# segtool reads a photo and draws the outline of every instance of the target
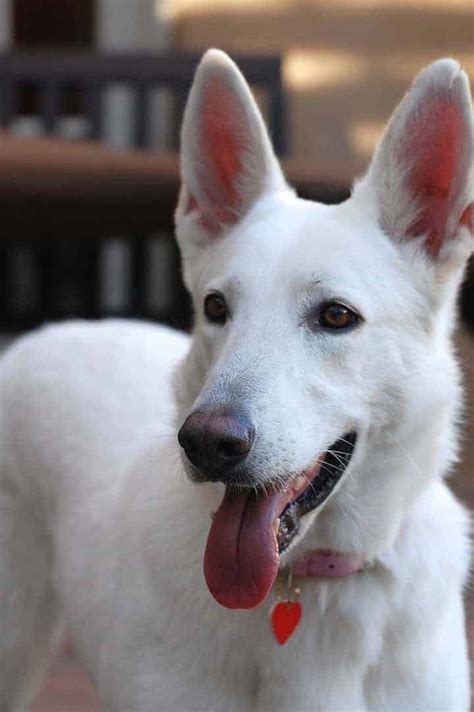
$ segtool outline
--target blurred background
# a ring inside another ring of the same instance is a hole
[[[454,56],[474,77],[474,4],[467,0],[0,0],[0,346],[4,346],[16,335],[48,321],[73,317],[136,316],[165,322],[188,329],[192,320],[189,302],[180,280],[179,259],[173,240],[173,212],[179,185],[177,151],[182,110],[197,60],[204,49],[214,46],[228,51],[242,68],[255,92],[288,177],[302,196],[335,203],[348,196],[352,179],[364,170],[387,118],[419,69],[439,56]],[[99,709],[92,687],[81,670],[68,643],[52,667],[50,678],[34,707],[34,712],[91,712]],[[471,266],[462,295],[458,346],[469,384],[474,382],[474,271]],[[474,503],[471,472],[474,464],[472,401],[469,397],[464,461],[452,484],[466,502]]]

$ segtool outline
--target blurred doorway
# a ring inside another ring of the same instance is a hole
[[[61,49],[89,50],[95,42],[94,0],[39,0],[33,4],[30,0],[14,0],[12,7],[13,12],[12,33],[12,48],[22,50],[44,50],[48,52]],[[26,116],[35,114],[38,103],[37,91],[30,86],[22,86],[18,96],[19,113]],[[74,115],[82,112],[82,101],[80,93],[77,89],[70,89],[65,92],[63,107],[65,115]]]
[[[90,48],[95,43],[94,10],[94,0],[39,0],[33,3],[29,0],[13,0],[13,45],[15,49],[68,48]]]

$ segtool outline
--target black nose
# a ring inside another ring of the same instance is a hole
[[[255,433],[255,429],[247,417],[240,414],[195,412],[186,419],[178,434],[178,440],[191,463],[205,471],[206,479],[212,480],[219,479],[234,467],[246,458],[251,448]]]

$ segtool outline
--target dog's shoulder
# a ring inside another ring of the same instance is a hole
[[[44,327],[18,339],[6,350],[0,361],[0,380],[3,400],[8,393],[15,391],[16,397],[23,389],[31,400],[36,391],[42,388],[46,382],[77,381],[85,371],[88,381],[93,382],[96,376],[98,383],[107,379],[107,374],[118,368],[137,372],[142,374],[144,365],[165,370],[171,368],[184,357],[188,347],[188,337],[184,334],[166,327],[152,325],[144,322],[111,319],[97,322],[75,321]]]
[[[433,604],[446,588],[456,590],[466,581],[470,560],[470,540],[469,536],[470,520],[468,511],[456,498],[445,481],[440,479],[435,481],[422,493],[411,512],[407,515],[395,544],[380,561],[397,576],[401,591],[412,586],[419,586],[420,580],[424,582],[425,590],[432,583],[436,586],[437,594],[432,600]]]
[[[39,460],[33,469],[25,460],[28,452],[41,452],[46,469],[57,469],[58,462],[63,462],[65,470],[84,461],[84,470],[93,466],[94,461],[110,458],[125,447],[137,446],[145,424],[161,423],[169,429],[174,412],[171,379],[171,372],[187,351],[187,337],[170,329],[134,322],[109,320],[102,322],[74,322],[47,327],[21,338],[7,350],[0,361],[0,406],[2,458],[22,460],[21,470],[38,470]]]

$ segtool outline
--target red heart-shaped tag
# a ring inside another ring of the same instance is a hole
[[[302,609],[301,604],[297,601],[281,601],[274,606],[271,615],[271,622],[273,631],[278,644],[283,645],[291,637],[299,623],[302,615]]]

